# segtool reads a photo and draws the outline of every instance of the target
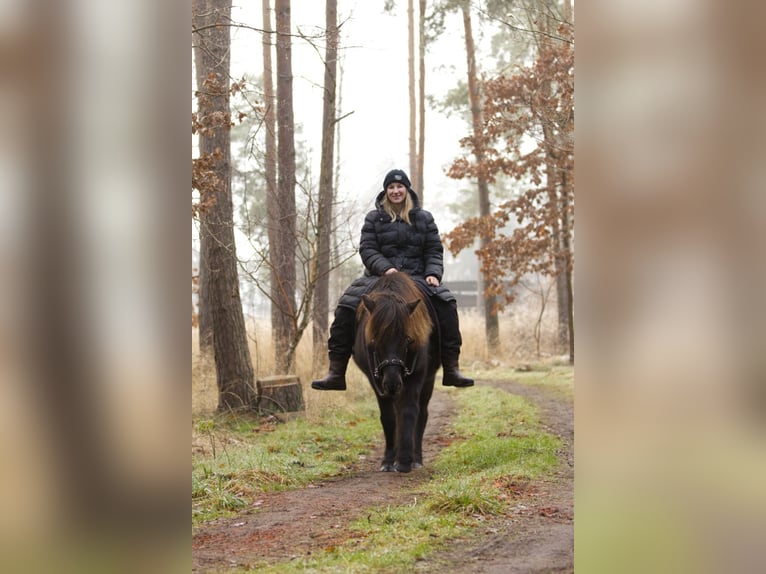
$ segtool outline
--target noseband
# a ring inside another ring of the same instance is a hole
[[[394,365],[399,366],[402,370],[404,376],[409,376],[412,371],[408,368],[403,360],[396,358],[391,359],[387,359],[380,362],[375,361],[376,365],[373,370],[373,375],[376,380],[380,378],[380,371],[385,368],[389,366]]]
[[[383,369],[390,366],[396,366],[400,368],[404,377],[408,376],[412,373],[412,369],[408,367],[405,361],[398,358],[386,359],[382,361],[378,361],[377,355],[371,343],[368,348],[368,359],[371,359],[370,370],[373,376],[373,385],[378,395],[383,396],[384,394],[378,384],[380,380]],[[411,341],[408,337],[407,342],[407,347],[405,351],[405,357]]]

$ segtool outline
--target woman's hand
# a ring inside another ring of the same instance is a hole
[[[436,277],[432,276],[426,276],[425,280],[427,284],[434,287],[438,287],[440,283],[438,279]]]
[[[388,275],[393,273],[397,273],[399,271],[395,268],[390,268],[383,274]]]

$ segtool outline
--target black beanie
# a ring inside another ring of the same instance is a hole
[[[394,182],[398,182],[402,184],[409,190],[411,187],[411,183],[407,175],[403,170],[397,169],[393,169],[387,173],[384,179],[383,185],[383,189],[386,190],[389,184]]]

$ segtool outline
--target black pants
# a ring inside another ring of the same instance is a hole
[[[450,360],[456,361],[460,353],[462,339],[459,327],[459,321],[456,300],[446,301],[437,296],[432,296],[430,300],[436,312],[440,328],[442,360],[443,364]],[[334,319],[330,329],[330,335],[328,343],[328,352],[330,360],[348,360],[352,353],[353,344],[355,335],[355,311],[349,307],[338,306],[335,311]]]

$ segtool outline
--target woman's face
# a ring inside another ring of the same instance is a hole
[[[386,195],[389,202],[394,205],[400,207],[404,204],[407,192],[407,189],[402,183],[394,182],[387,186],[386,191]]]

